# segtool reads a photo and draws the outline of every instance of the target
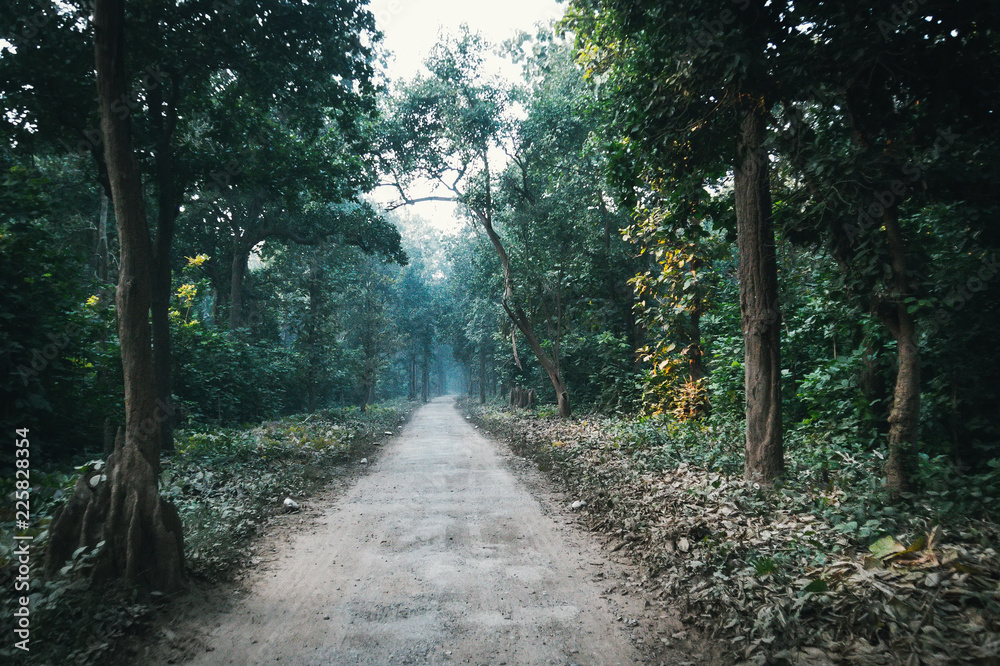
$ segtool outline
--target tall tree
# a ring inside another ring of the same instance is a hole
[[[632,308],[634,301],[627,283],[635,264],[618,233],[629,212],[617,206],[606,183],[607,158],[592,137],[598,126],[597,100],[573,58],[573,44],[542,27],[534,36],[524,34],[506,46],[516,61],[522,62],[528,91],[524,99],[525,117],[516,124],[511,160],[499,184],[498,200],[503,204],[501,220],[511,253],[519,265],[518,288],[527,313],[544,326],[546,345],[558,369],[582,399],[596,399],[592,346],[577,342],[582,338],[596,342],[603,333],[631,343],[638,339]]]
[[[797,20],[810,26],[815,43],[796,50],[798,65],[781,90],[785,127],[780,146],[812,197],[804,221],[791,230],[796,237],[820,236],[825,239],[845,273],[850,292],[863,302],[896,343],[895,379],[888,419],[887,485],[897,493],[913,486],[920,435],[922,371],[919,328],[921,307],[933,289],[921,258],[921,237],[912,227],[912,219],[935,200],[976,207],[988,198],[954,182],[953,168],[963,172],[969,156],[968,135],[975,135],[977,147],[995,133],[995,104],[981,88],[987,72],[996,70],[995,60],[985,54],[995,52],[1000,10],[974,2],[925,2],[906,12],[893,2],[824,3],[794,3]],[[983,164],[982,175],[995,170]]]
[[[269,0],[255,3],[219,2],[163,3],[137,0],[128,3],[129,81],[113,112],[131,118],[141,166],[155,195],[157,224],[153,248],[152,317],[157,400],[171,414],[169,308],[172,277],[171,250],[182,204],[195,187],[239,175],[244,156],[259,148],[247,140],[264,121],[275,118],[304,137],[315,137],[332,125],[351,147],[352,157],[364,152],[358,144],[360,120],[374,109],[373,48],[379,37],[373,17],[360,0],[323,0],[303,4]],[[104,184],[101,134],[88,127],[93,112],[89,90],[92,72],[79,67],[89,46],[88,2],[78,0],[44,7],[45,29],[17,43],[16,50],[0,59],[0,80],[12,114],[5,118],[31,146],[61,146],[94,156],[99,178]],[[324,170],[319,166],[311,171],[325,178],[334,190],[342,179],[355,184],[357,170]],[[161,446],[172,445],[170,418],[160,430]],[[21,17],[39,13],[33,8],[17,12]],[[65,60],[67,67],[47,66]]]
[[[740,284],[741,324],[744,340],[746,401],[745,476],[759,482],[770,482],[783,472],[783,439],[781,411],[780,315],[770,191],[770,157],[766,139],[774,102],[775,46],[783,44],[795,30],[781,23],[784,16],[775,4],[762,0],[707,0],[697,3],[603,0],[574,0],[567,15],[567,25],[577,33],[581,56],[591,75],[602,81],[604,98],[608,101],[609,135],[615,173],[628,192],[639,185],[658,188],[691,169],[712,173],[723,163],[733,172]]]
[[[484,81],[479,73],[484,59],[485,45],[480,37],[467,33],[458,38],[449,38],[436,46],[427,62],[431,77],[420,77],[404,88],[392,104],[391,121],[386,128],[384,139],[386,159],[382,166],[399,195],[398,206],[429,200],[448,200],[461,204],[485,235],[500,262],[503,278],[501,305],[511,321],[522,334],[552,384],[561,416],[568,417],[571,412],[569,392],[558,364],[544,348],[532,320],[516,293],[516,278],[509,251],[497,227],[499,209],[496,200],[499,153],[510,134],[511,91],[498,82]],[[408,192],[408,185],[417,176],[438,184],[446,194],[412,197]]]
[[[127,95],[124,0],[97,0],[94,11],[95,63],[104,150],[121,248],[120,275],[116,297],[119,336],[124,374],[126,423],[107,462],[107,471],[87,474],[79,479],[72,499],[52,523],[48,570],[57,569],[77,546],[101,547],[94,575],[98,579],[116,577],[164,590],[174,590],[182,583],[184,562],[182,528],[176,509],[158,495],[160,440],[158,435],[164,415],[157,411],[150,324],[152,248],[145,211],[139,166],[132,144],[129,118],[116,113],[115,104]]]

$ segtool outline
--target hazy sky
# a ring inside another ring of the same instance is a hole
[[[370,8],[375,15],[378,26],[385,35],[384,46],[395,54],[395,60],[390,63],[389,74],[392,79],[409,79],[417,72],[430,49],[437,40],[439,30],[455,33],[464,22],[473,30],[480,32],[492,43],[499,44],[520,30],[530,31],[536,23],[560,18],[565,8],[554,0],[506,0],[502,1],[452,0],[372,0]]]
[[[489,42],[498,45],[520,31],[531,31],[536,23],[560,18],[566,8],[554,0],[506,0],[501,2],[468,0],[372,0],[369,7],[375,15],[379,29],[384,33],[384,47],[393,53],[388,69],[388,77],[394,81],[410,79],[419,71],[428,52],[436,42],[440,31],[455,33],[464,22],[474,32],[480,32]],[[439,229],[452,230],[460,223],[455,217],[455,206],[447,203],[421,203],[405,208],[409,214],[422,217]],[[374,194],[375,200],[386,203],[394,197],[389,188],[380,188]],[[505,69],[498,66],[497,72],[509,76],[517,76],[520,70],[511,66]],[[430,194],[429,189],[415,194]]]

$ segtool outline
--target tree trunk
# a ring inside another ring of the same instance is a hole
[[[704,368],[700,323],[704,308],[703,299],[696,294],[690,314],[690,340],[686,350],[686,355],[688,359],[689,378],[695,382],[703,379],[706,375]]]
[[[162,268],[159,256],[153,264],[157,267],[154,273],[152,294],[152,333],[155,383],[156,387],[156,405],[162,410],[164,417],[158,428],[159,447],[162,452],[173,452],[173,442],[174,409],[172,401],[171,358],[171,348],[169,324],[169,315],[171,272],[170,267]],[[163,253],[169,255],[169,247]],[[157,255],[161,254],[158,247]]]
[[[487,395],[494,398],[497,394],[497,385],[495,363],[492,358],[486,367],[487,387]]]
[[[749,100],[741,118],[738,162],[735,172],[735,194],[737,221],[738,267],[742,328],[745,356],[746,432],[744,477],[762,483],[770,483],[783,473],[783,439],[781,413],[780,313],[778,300],[776,252],[769,185],[769,158],[763,146],[766,128],[766,112],[762,98],[756,97]]]
[[[156,394],[149,319],[151,296],[150,266],[153,258],[137,160],[132,149],[129,118],[116,115],[113,105],[128,94],[124,66],[124,0],[97,0],[94,11],[96,73],[105,152],[121,249],[120,275],[116,298],[125,394],[125,430],[118,435],[105,472],[97,475],[90,469],[79,480],[72,498],[53,520],[46,569],[53,574],[77,546],[104,543],[91,575],[96,582],[114,577],[163,590],[173,590],[181,586],[183,575],[183,538],[177,510],[158,496],[159,451],[159,426],[163,418],[155,403]]]
[[[898,220],[898,210],[891,206],[882,215],[892,273],[894,294],[890,303],[883,303],[879,310],[879,316],[889,329],[897,343],[897,374],[889,418],[888,457],[886,464],[887,487],[894,494],[912,489],[912,478],[919,432],[920,390],[920,361],[916,335],[916,325],[905,301],[911,291],[906,271],[905,246]]]
[[[427,403],[430,397],[429,388],[429,381],[430,377],[429,366],[429,359],[426,353],[423,357],[422,366],[422,377],[421,381],[422,387],[422,402]]]
[[[559,415],[564,418],[569,418],[571,411],[568,392],[563,379],[557,367],[543,349],[535,336],[534,330],[524,313],[516,304],[513,308],[505,301],[503,305],[508,315],[525,337],[529,345],[551,382],[556,394]]]
[[[95,243],[95,273],[99,281],[102,285],[108,283],[110,273],[109,269],[110,257],[107,229],[109,208],[109,199],[103,188],[100,188],[100,208]]]
[[[880,365],[880,361],[884,352],[884,346],[878,337],[865,342],[864,366],[859,379],[860,388],[869,407],[866,419],[868,429],[876,432],[881,436],[888,436],[887,408],[888,400],[886,383]]]
[[[480,217],[487,235],[498,255],[503,270],[505,291],[502,304],[509,318],[525,337],[539,362],[549,377],[555,391],[560,416],[567,419],[571,414],[571,408],[567,389],[560,373],[555,364],[542,348],[535,336],[534,329],[530,321],[519,305],[514,302],[513,285],[513,278],[509,258],[501,240],[487,217]]]
[[[566,419],[571,415],[571,409],[567,389],[557,366],[541,347],[535,336],[533,325],[519,304],[515,302],[513,290],[513,274],[508,253],[492,224],[492,202],[488,153],[483,149],[482,159],[486,176],[486,202],[483,210],[472,210],[480,222],[501,263],[503,273],[504,293],[502,304],[506,313],[514,324],[525,336],[537,359],[548,375],[555,391],[560,415]]]
[[[309,269],[308,280],[308,298],[307,317],[305,333],[305,347],[307,363],[307,410],[310,414],[316,411],[318,403],[319,378],[323,361],[320,340],[320,324],[323,294],[320,281],[321,277],[317,259],[315,255]]]
[[[480,399],[480,404],[485,404],[487,399],[486,372],[486,352],[485,345],[480,344],[479,355]]]
[[[229,307],[229,324],[230,330],[237,330],[245,325],[243,295],[243,286],[248,267],[249,256],[251,248],[247,248],[243,245],[238,244],[234,252],[231,269],[231,277]]]
[[[213,300],[212,305],[211,318],[213,325],[221,327],[223,319],[223,313],[226,312],[226,300],[227,292],[221,285],[221,280],[213,275],[215,271],[210,271],[210,285],[212,290]]]
[[[174,235],[175,223],[180,211],[175,182],[173,153],[171,140],[176,122],[176,114],[170,104],[164,109],[163,90],[162,85],[153,85],[150,89],[150,106],[152,121],[157,132],[157,145],[155,162],[158,197],[158,211],[151,298],[153,352],[157,399],[157,404],[166,414],[159,430],[161,451],[172,451],[174,416],[171,385],[171,346],[169,322],[169,310],[171,297],[172,269],[170,262],[170,251]]]
[[[411,354],[409,360],[409,386],[408,399],[411,401],[415,401],[417,397],[416,360],[416,354]]]

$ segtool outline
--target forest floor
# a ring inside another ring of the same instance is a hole
[[[569,507],[573,499],[553,490],[536,466],[485,437],[457,413],[452,398],[440,398],[420,409],[398,436],[386,442],[364,475],[348,488],[336,488],[276,522],[257,548],[262,560],[241,584],[196,590],[175,602],[152,639],[130,645],[125,656],[135,664],[187,663],[402,664],[408,663],[569,664],[707,663],[715,659],[688,638],[668,601],[654,600],[643,593],[641,572],[579,529]]]

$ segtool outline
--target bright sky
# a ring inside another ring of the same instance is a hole
[[[452,0],[371,0],[370,7],[376,18],[378,27],[384,34],[384,46],[397,55],[389,67],[390,79],[409,79],[419,70],[424,59],[436,41],[440,30],[454,34],[464,22],[475,32],[480,32],[490,43],[499,44],[519,31],[531,31],[535,24],[561,18],[565,8],[555,0],[506,0],[502,1]]]
[[[392,52],[387,73],[391,81],[409,80],[418,72],[430,50],[437,41],[440,32],[456,33],[464,22],[472,31],[481,33],[489,43],[497,45],[521,31],[532,32],[535,24],[561,18],[566,7],[555,0],[506,0],[499,2],[492,0],[371,0],[369,7],[374,14],[379,28],[384,34],[384,47]],[[453,231],[458,224],[453,204],[421,203],[409,207],[412,214],[423,217],[442,230]],[[519,75],[519,69],[512,67],[504,68],[497,65],[497,73],[513,78]],[[385,203],[391,199],[391,192],[376,192],[375,199]]]

